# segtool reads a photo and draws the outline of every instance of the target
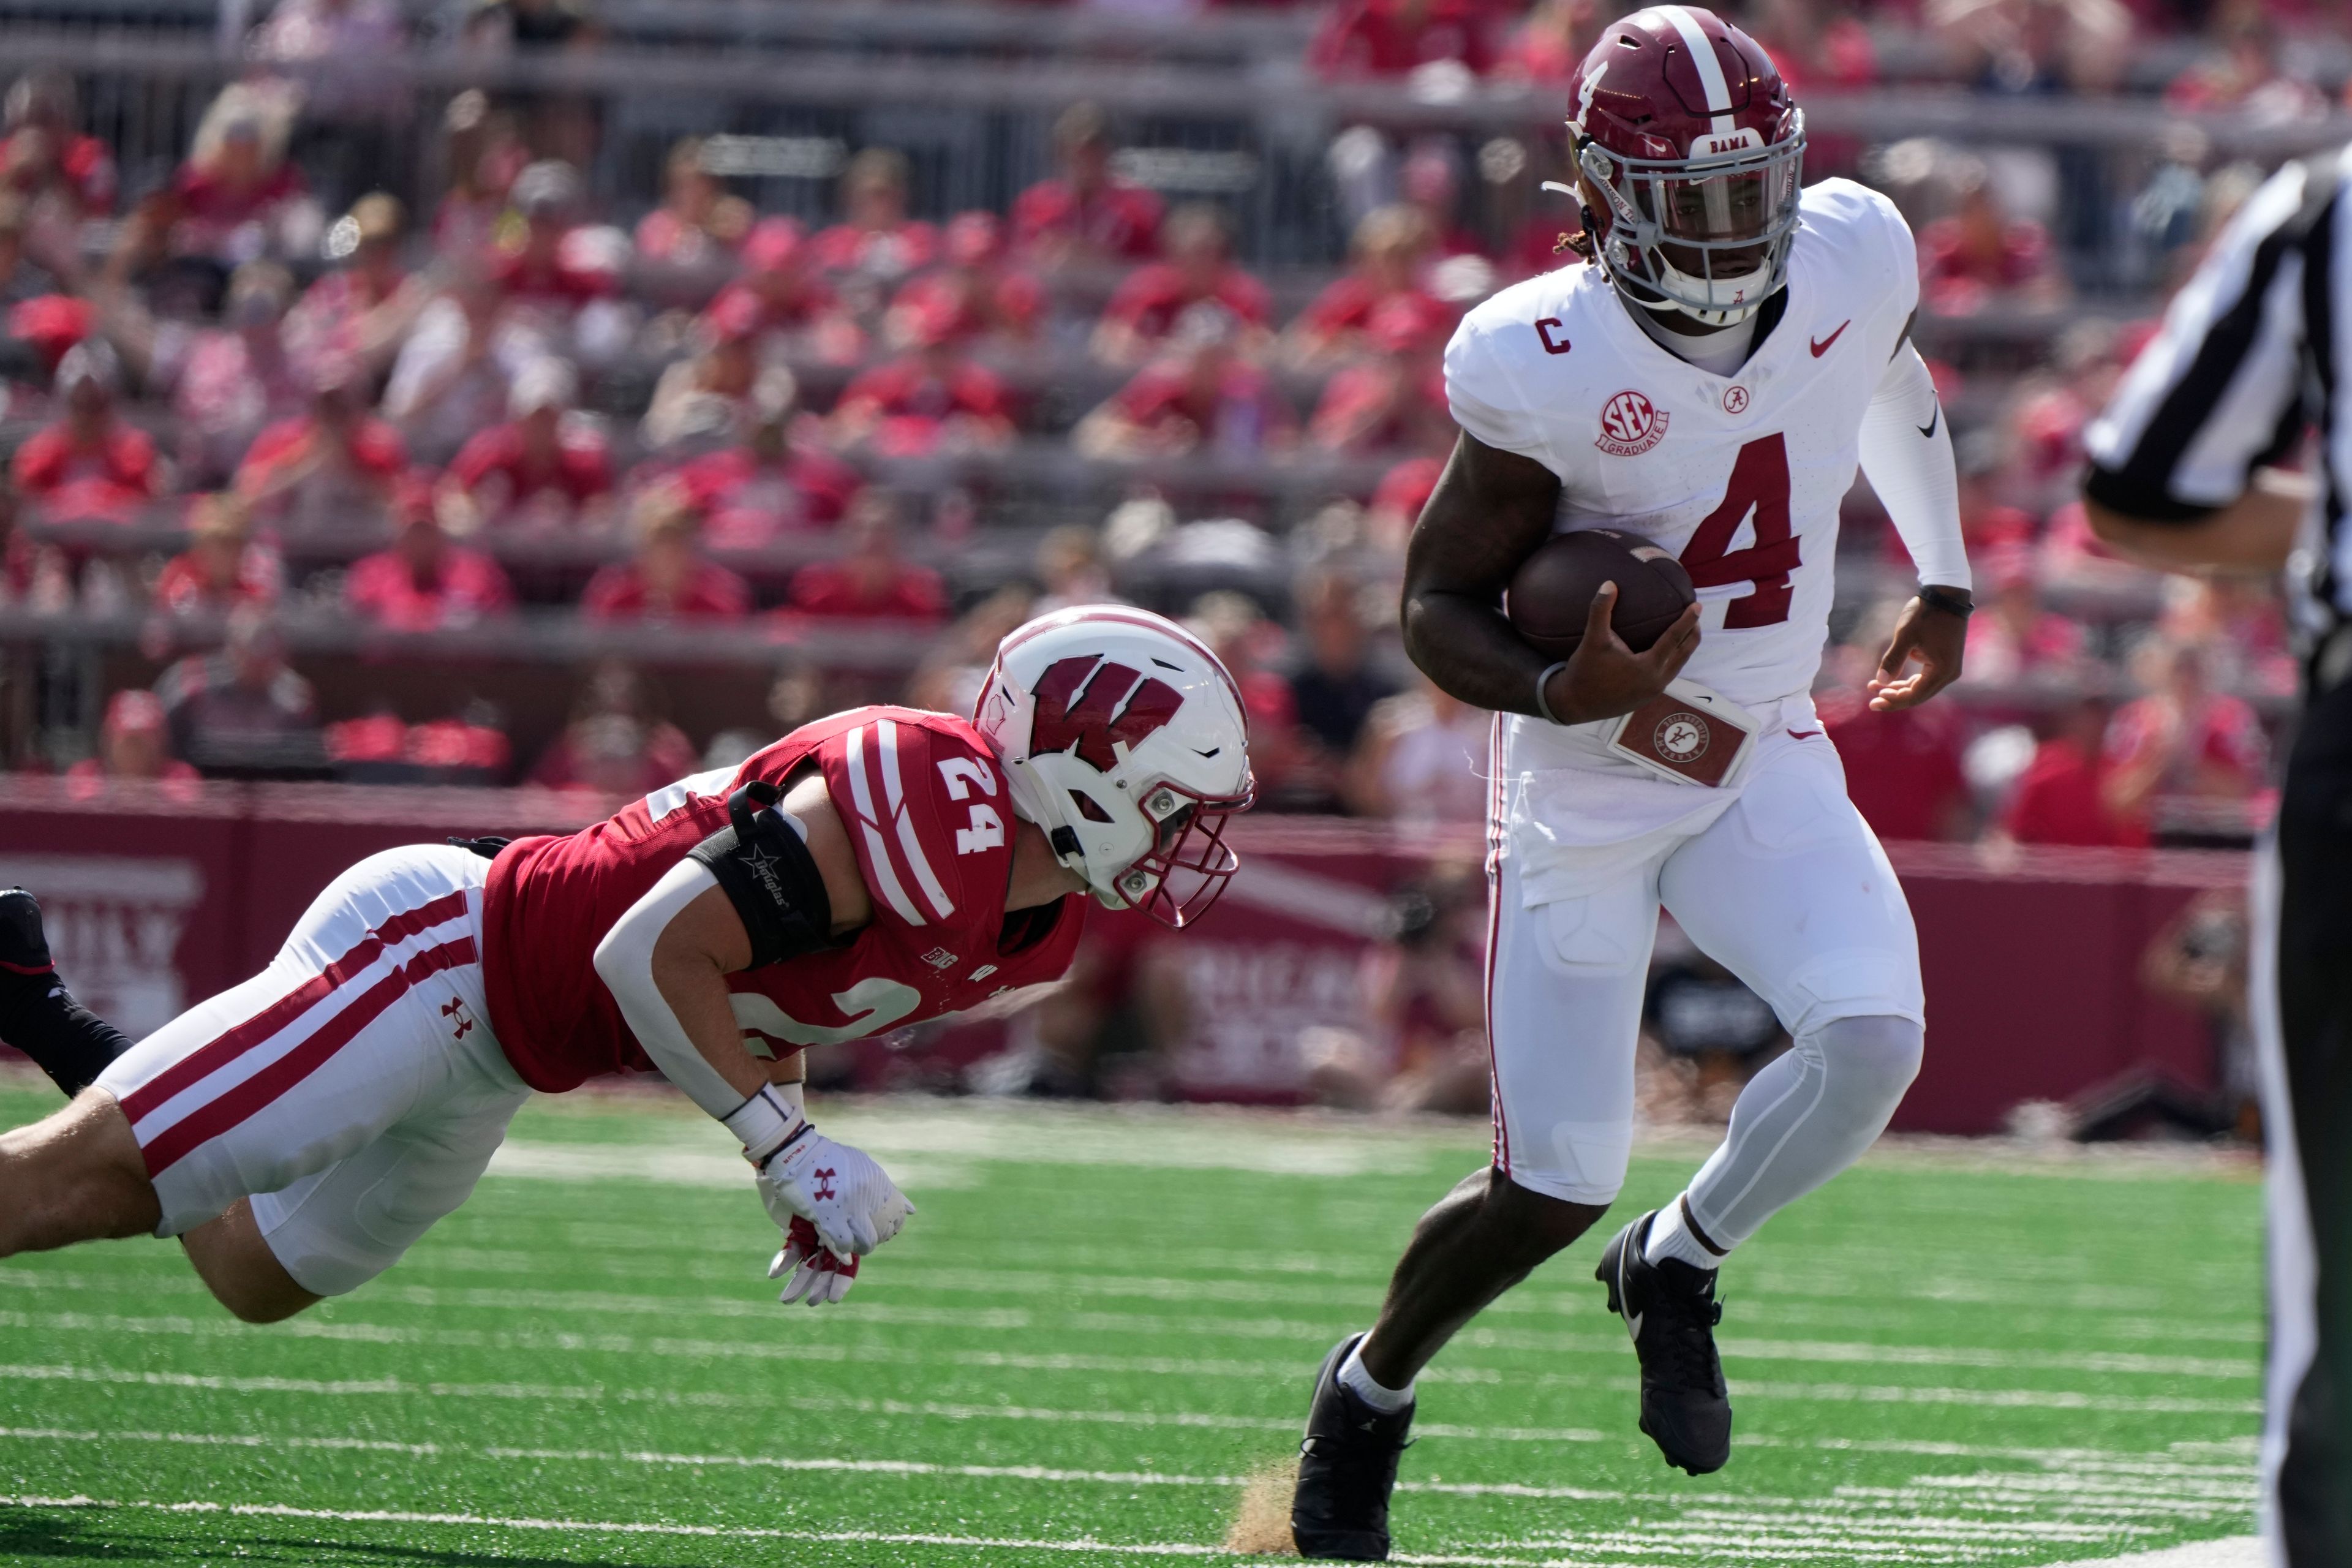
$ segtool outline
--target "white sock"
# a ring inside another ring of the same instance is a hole
[[[1402,1390],[1392,1390],[1378,1383],[1366,1369],[1360,1357],[1360,1340],[1344,1363],[1338,1374],[1339,1382],[1366,1404],[1382,1414],[1393,1415],[1412,1405],[1414,1400],[1413,1384],[1410,1381]]]
[[[1644,1259],[1654,1264],[1671,1258],[1679,1259],[1705,1271],[1717,1269],[1726,1255],[1713,1252],[1693,1234],[1685,1221],[1684,1203],[1680,1198],[1658,1213],[1652,1225],[1643,1251]]]

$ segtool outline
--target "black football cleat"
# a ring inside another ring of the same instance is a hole
[[[46,940],[40,906],[29,891],[14,887],[0,891],[0,1040],[28,1056],[70,1099],[90,1085],[131,1043],[117,1029],[77,1004],[57,976]]]
[[[1412,1406],[1391,1415],[1375,1410],[1339,1382],[1339,1371],[1364,1335],[1355,1334],[1341,1341],[1326,1358],[1315,1386],[1299,1464],[1291,1516],[1294,1542],[1303,1557],[1382,1562],[1390,1553],[1389,1503],[1413,1415]]]
[[[39,905],[32,894],[18,886],[0,891],[0,972],[31,975],[53,973],[54,966],[46,942]]]
[[[1723,1310],[1714,1295],[1717,1274],[1673,1258],[1653,1264],[1643,1256],[1655,1211],[1629,1223],[1607,1246],[1595,1276],[1607,1289],[1607,1305],[1628,1325],[1641,1364],[1639,1428],[1657,1444],[1668,1464],[1696,1477],[1720,1469],[1729,1458],[1732,1413],[1713,1333]]]

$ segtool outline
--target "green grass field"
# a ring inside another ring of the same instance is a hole
[[[1244,1477],[1293,1451],[1313,1369],[1339,1333],[1369,1321],[1389,1265],[1419,1211],[1483,1157],[1483,1128],[1404,1129],[1308,1119],[892,1103],[819,1110],[825,1130],[872,1149],[921,1206],[840,1308],[779,1308],[761,1272],[776,1238],[723,1135],[679,1101],[578,1098],[533,1104],[472,1201],[377,1283],[278,1328],[239,1326],[205,1298],[174,1245],[137,1239],[0,1263],[0,1560],[14,1563],[1064,1564],[1219,1556]],[[2259,1393],[2259,1187],[2251,1169],[2200,1160],[2045,1160],[1987,1151],[1886,1151],[1786,1215],[1726,1271],[1724,1345],[1739,1424],[1731,1467],[1698,1481],[1666,1469],[1633,1426],[1633,1356],[1589,1275],[1605,1236],[1590,1236],[1473,1326],[1427,1373],[1395,1520],[1399,1556],[1430,1563],[1622,1564],[2055,1563],[2245,1532]],[[1637,1157],[1622,1215],[1670,1196],[1703,1151],[1657,1148]],[[57,1100],[22,1078],[0,1080],[0,1125],[31,1121]]]

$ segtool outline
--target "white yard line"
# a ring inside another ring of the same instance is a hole
[[[950,1547],[982,1552],[1022,1550],[1147,1558],[1245,1559],[1219,1547],[1189,1542],[1118,1542],[1089,1539],[1047,1539],[864,1531],[814,1531],[781,1528],[710,1526],[638,1521],[589,1521],[384,1510],[324,1510],[273,1503],[95,1499],[86,1496],[0,1495],[0,1507],[137,1510],[255,1518],[280,1518],[359,1523],[423,1524],[566,1533],[675,1536],[707,1539]],[[1436,1568],[1570,1568],[1570,1564],[1530,1558],[1453,1554],[1399,1554],[1390,1561]],[[1598,1563],[1580,1558],[1573,1568],[1638,1568],[1634,1564]]]
[[[1735,1391],[1750,1396],[1836,1403],[1951,1405],[1979,1407],[2098,1411],[2102,1413],[2258,1415],[2262,1408],[2260,1400],[2102,1394],[2065,1391],[1790,1383],[1740,1379],[1734,1382]]]
[[[2057,1565],[2057,1568],[2267,1568],[2270,1560],[2260,1537],[2248,1535],[2177,1547],[2156,1552]]]
[[[1184,1359],[960,1352],[823,1345],[765,1345],[714,1341],[580,1335],[389,1331],[372,1326],[321,1323],[318,1337],[499,1349],[648,1355],[696,1361],[763,1359],[813,1363],[935,1366],[942,1363],[979,1369],[1079,1373],[1139,1373],[1174,1377],[1262,1381],[1304,1377],[1304,1363],[1209,1362]],[[1894,1404],[2147,1414],[2252,1415],[2260,1414],[2260,1401],[2166,1396],[2113,1395],[2074,1391],[1738,1381],[1735,1389],[1748,1396],[1829,1403]],[[499,1397],[569,1399],[605,1397],[600,1386],[410,1383],[395,1378],[338,1381],[142,1373],[19,1363],[0,1365],[0,1377],[171,1382],[184,1386],[322,1394],[476,1394]],[[1422,1376],[1433,1383],[1616,1388],[1629,1384],[1630,1374],[1589,1378],[1544,1373],[1513,1378],[1493,1369],[1432,1369]],[[215,1336],[232,1328],[184,1320],[115,1320],[106,1331]]]
[[[975,1308],[913,1305],[875,1297],[869,1286],[843,1318],[866,1322],[1001,1331],[1037,1330],[1306,1342],[1324,1340],[1336,1331],[1329,1321],[1262,1317],[1194,1316],[1041,1305]],[[1762,1336],[1727,1340],[1731,1353],[1750,1357],[1906,1364],[1997,1365],[2170,1376],[2258,1377],[2259,1359],[2148,1354],[2126,1350],[2074,1352],[1882,1345],[1875,1342]],[[756,1285],[736,1295],[650,1296],[624,1291],[414,1285],[393,1280],[373,1284],[359,1305],[380,1302],[437,1309],[774,1321],[779,1309]],[[1464,1349],[1554,1352],[1622,1349],[1615,1332],[1549,1334],[1473,1325],[1454,1342]],[[0,1300],[12,1291],[32,1296],[110,1294],[123,1288],[121,1279],[75,1271],[0,1265]],[[2124,1338],[2262,1343],[2259,1322],[2202,1325],[2106,1320],[2102,1328],[2126,1330]],[[989,1274],[943,1286],[937,1276],[919,1274],[887,1280],[890,1289],[983,1290],[992,1280],[1004,1292],[1064,1295],[1057,1283],[1049,1289]],[[1559,1321],[1576,1302],[1530,1293],[1504,1299],[1487,1309],[1490,1315],[1538,1316]],[[205,1287],[193,1274],[140,1281],[142,1294],[206,1297]],[[1147,1286],[1154,1297],[1177,1295],[1178,1280],[1113,1280],[1113,1284]],[[512,1274],[511,1262],[488,1258],[479,1265],[487,1271]],[[1775,1310],[1771,1321],[1804,1322],[1805,1313]],[[1346,1304],[1327,1292],[1315,1305]]]
[[[1307,1165],[1363,1152],[1371,1172],[1393,1172],[1399,1154],[1457,1154],[1466,1162],[1484,1158],[1485,1121],[1208,1106],[1060,1105],[982,1100],[940,1100],[911,1095],[872,1098],[826,1097],[826,1119],[862,1149],[950,1153],[969,1158],[1023,1160],[1034,1147],[1080,1148],[1104,1163],[1135,1163],[1139,1148],[1167,1143],[1204,1163],[1265,1161],[1269,1146],[1305,1150],[1288,1157]],[[2194,1146],[2059,1145],[2000,1139],[1888,1134],[1864,1158],[1868,1163],[1895,1169],[1983,1172],[2006,1177],[2259,1180],[2259,1166],[2250,1153]],[[535,1103],[525,1136],[556,1141],[556,1129],[593,1121],[606,1129],[621,1121],[646,1141],[687,1141],[707,1134],[707,1127],[685,1098],[656,1086],[633,1086],[613,1093],[590,1091]],[[1720,1139],[1720,1129],[1646,1124],[1636,1129],[1636,1157],[1701,1161]],[[47,1081],[34,1077],[27,1081],[47,1093]]]
[[[1003,1270],[933,1264],[910,1252],[893,1252],[886,1288],[893,1294],[978,1295],[993,1299],[1045,1297],[1057,1304],[1098,1299],[1343,1310],[1368,1314],[1381,1303],[1383,1287],[1378,1282],[1340,1286],[1255,1279],[1198,1279],[1082,1271]],[[1802,1321],[1803,1301],[1867,1302],[1923,1301],[1941,1307],[2008,1304],[2023,1287],[2022,1282],[1978,1279],[1940,1280],[1913,1269],[1892,1290],[1883,1286],[1885,1260],[1874,1258],[1868,1279],[1822,1270],[1795,1275],[1767,1270],[1741,1277],[1748,1289],[1769,1291],[1790,1304],[1781,1316]],[[2158,1313],[2191,1339],[2223,1333],[2259,1343],[2252,1312],[2209,1318],[2202,1309],[2218,1292],[2116,1290],[2036,1283],[2032,1293],[2048,1308],[2103,1315],[2125,1310]],[[446,1268],[486,1272],[510,1278],[519,1271],[579,1279],[578,1252],[500,1249],[488,1254],[452,1247],[430,1256]],[[415,1304],[489,1305],[500,1298],[537,1297],[546,1303],[595,1292],[409,1285],[395,1279],[371,1288],[371,1296]],[[1507,1294],[1485,1310],[1489,1319],[1537,1317],[1558,1322],[1565,1313],[1591,1310],[1589,1294],[1536,1289]],[[0,1284],[33,1289],[123,1289],[122,1279],[13,1265],[0,1267]],[[636,1268],[658,1268],[671,1277],[730,1284],[745,1277],[740,1262],[717,1263],[706,1247],[655,1264],[633,1259]],[[756,1297],[681,1299],[667,1303],[668,1310],[692,1310],[694,1300],[722,1302],[713,1310],[726,1315],[765,1310],[766,1301]],[[171,1293],[202,1293],[193,1276],[159,1285]],[[1464,1340],[1516,1331],[1473,1328]]]
[[[1909,1439],[1781,1438],[1761,1434],[1739,1437],[1741,1447],[1962,1458],[2018,1460],[2065,1470],[2148,1476],[2172,1489],[2185,1475],[2242,1481],[2252,1473],[2253,1441],[2180,1444],[2160,1452],[2058,1447],[1997,1446]],[[1296,1432],[1297,1419],[1207,1413],[1045,1408],[838,1397],[796,1392],[794,1407],[962,1421],[985,1419],[1069,1424]],[[351,1438],[0,1427],[0,1437],[89,1441],[145,1441],[260,1447],[278,1446],[428,1455],[445,1451],[443,1445]],[[1420,1422],[1416,1436],[1475,1441],[1586,1443],[1623,1440],[1623,1435],[1582,1428],[1483,1427]],[[633,1404],[669,1401],[667,1392],[616,1391],[615,1397]],[[0,1377],[13,1370],[62,1374],[96,1369],[0,1369]],[[103,1380],[122,1381],[173,1374],[126,1373]],[[1943,1484],[1944,1478],[1922,1478],[1916,1485]],[[282,1388],[285,1380],[271,1380],[273,1392]]]
[[[2230,1445],[2219,1463],[2203,1457],[2211,1445],[2187,1445],[2187,1453],[2102,1454],[2063,1449],[2028,1451],[2035,1471],[1921,1476],[1897,1487],[1842,1487],[1826,1496],[1760,1495],[1718,1500],[1681,1491],[1646,1492],[1507,1483],[1404,1482],[1406,1493],[1636,1505],[1637,1524],[1564,1531],[1496,1545],[1505,1552],[1575,1554],[1535,1560],[1591,1565],[1595,1549],[1627,1561],[1731,1548],[1755,1563],[1832,1558],[1843,1563],[1986,1561],[2038,1544],[2106,1545],[2159,1535],[2180,1524],[2243,1517],[2253,1490],[2242,1450]],[[778,1471],[948,1478],[1055,1485],[1160,1486],[1237,1490],[1246,1478],[1150,1471],[952,1464],[931,1461],[404,1443],[362,1439],[137,1430],[110,1431],[46,1427],[0,1428],[0,1439],[54,1445],[135,1443],[252,1448],[359,1450],[420,1457],[703,1470],[725,1466]],[[981,1537],[933,1538],[865,1531],[769,1533],[782,1539],[901,1542],[973,1546],[1028,1544]],[[307,1517],[500,1524],[499,1518],[299,1510]],[[2021,1517],[2056,1491],[2066,1497],[2067,1518]],[[608,1527],[593,1521],[523,1521],[515,1527],[593,1531]],[[1525,1565],[1529,1558],[1438,1556],[1419,1561]],[[2188,1559],[2170,1568],[2203,1568],[2203,1559]],[[1097,1550],[1098,1542],[1073,1542],[1067,1550]],[[121,1506],[188,1507],[140,1501]],[[704,1533],[745,1534],[714,1527]]]
[[[0,1507],[139,1510],[174,1514],[482,1528],[554,1533],[664,1536],[726,1540],[933,1546],[988,1551],[1023,1550],[1150,1558],[1230,1558],[1223,1548],[1191,1542],[1116,1542],[1088,1538],[1057,1539],[875,1531],[814,1531],[772,1527],[695,1525],[649,1521],[581,1520],[396,1510],[320,1509],[274,1502],[224,1503],[213,1500],[103,1500],[86,1496],[0,1495]],[[1862,1539],[1851,1533],[1731,1535],[1711,1529],[1684,1536],[1633,1536],[1611,1531],[1546,1542],[1505,1542],[1515,1552],[1571,1550],[1573,1557],[1445,1553],[1401,1555],[1393,1561],[1446,1568],[1624,1568],[1626,1563],[1601,1563],[1591,1555],[1594,1547],[1642,1560],[1694,1549],[1715,1552],[1732,1548],[1754,1562],[1800,1561],[1834,1552],[1846,1562],[1983,1562],[2008,1551]],[[2252,1557],[2213,1555],[2213,1549],[2195,1547],[2076,1566],[2087,1568],[2252,1568]]]
[[[0,1380],[53,1381],[194,1388],[210,1391],[310,1394],[335,1397],[361,1394],[557,1401],[593,1401],[677,1405],[684,1408],[773,1408],[772,1395],[717,1392],[680,1392],[672,1388],[614,1389],[602,1386],[404,1383],[396,1379],[337,1382],[266,1377],[239,1377],[78,1366],[0,1363]],[[792,1397],[795,1408],[963,1421],[988,1420],[1281,1432],[1297,1432],[1298,1419],[1207,1413],[1047,1408],[845,1397],[796,1390]],[[1587,1428],[1477,1427],[1428,1422],[1416,1428],[1422,1436],[1507,1442],[1595,1442],[1613,1440],[1612,1435]]]
[[[1256,1380],[1305,1377],[1307,1363],[966,1350],[947,1352],[824,1342],[772,1343],[381,1324],[336,1319],[297,1319],[272,1331],[288,1337],[376,1343],[416,1343],[494,1349],[895,1363],[941,1361],[1034,1371],[1137,1372]],[[1904,1347],[1853,1342],[1731,1340],[1723,1348],[1733,1360],[2074,1373],[2100,1378],[2126,1374],[2256,1380],[2260,1367],[2252,1362],[2097,1352],[2077,1355],[1964,1347]],[[249,1338],[249,1329],[226,1320],[0,1310],[0,1326],[71,1332]],[[1615,1374],[1513,1373],[1491,1367],[1438,1367],[1423,1374],[1432,1383],[1584,1387],[1620,1381]],[[2053,1406],[2184,1413],[2238,1414],[2248,1402],[2166,1395],[2053,1394],[2049,1397],[2123,1402]],[[1734,1383],[1741,1392],[1768,1396],[1900,1402],[1908,1396],[1898,1389],[1844,1394],[1845,1385],[1776,1383],[1740,1376]],[[2032,1405],[2038,1392],[1924,1389],[1917,1395],[1930,1403],[1982,1403],[1976,1394]],[[1001,1330],[1033,1327],[1024,1314],[1010,1326],[985,1313],[917,1320],[931,1325]],[[1567,1340],[1546,1349],[1619,1354],[1621,1341],[1612,1335]],[[542,1310],[577,1310],[556,1301],[500,1297],[501,1308]],[[894,1321],[887,1306],[864,1312],[858,1321]],[[623,1310],[635,1315],[650,1299],[629,1299]],[[764,1305],[761,1315],[774,1321],[776,1309]]]
[[[944,1477],[1044,1483],[1233,1489],[1247,1484],[1247,1477],[1135,1470],[1105,1470],[1040,1466],[994,1466],[900,1459],[816,1458],[433,1444],[416,1445],[356,1439],[194,1433],[0,1427],[0,1439],[49,1443],[138,1443],[266,1448],[383,1451],[409,1455],[468,1455],[487,1458],[654,1468],[733,1468],[805,1472]],[[1671,1500],[1675,1494],[1503,1483],[1407,1482],[1399,1483],[1400,1491],[1448,1495],[1617,1502]]]
[[[1484,1158],[1485,1121],[1426,1117],[1396,1118],[1208,1106],[1061,1106],[970,1099],[946,1104],[920,1096],[866,1098],[828,1096],[824,1111],[828,1128],[878,1156],[1264,1173],[1340,1175],[1393,1173],[1400,1156],[1455,1154],[1467,1163]],[[1983,1173],[2006,1179],[2258,1181],[2259,1163],[2247,1152],[2143,1144],[2055,1145],[2004,1140],[1888,1134],[1864,1157],[1865,1164],[1895,1170]],[[684,1098],[659,1086],[638,1085],[539,1099],[525,1116],[523,1146],[594,1149],[601,1158],[637,1151],[700,1155],[709,1147],[709,1125]],[[1719,1130],[1645,1125],[1636,1129],[1635,1156],[1697,1163],[1715,1147]],[[35,1068],[0,1064],[0,1086],[38,1089],[46,1108],[54,1092]],[[593,1127],[590,1142],[564,1139],[564,1131]],[[621,1140],[601,1137],[616,1128],[626,1130]]]
[[[2053,1307],[2109,1315],[2125,1311],[2152,1314],[2126,1321],[2126,1337],[2147,1338],[2153,1323],[2196,1337],[2220,1332],[2246,1337],[2254,1312],[2251,1295],[2246,1312],[2213,1316],[2209,1309],[2250,1281],[2234,1277],[2210,1282],[2188,1281],[2162,1290],[2086,1287],[2042,1277],[1946,1279],[1934,1275],[1931,1261],[1905,1265],[1874,1253],[1867,1269],[1784,1269],[1765,1257],[1738,1276],[1745,1289],[1768,1290],[1784,1313],[1802,1313],[1807,1302],[1872,1305],[1894,1299],[1946,1308],[2008,1303],[2027,1293]],[[896,1244],[894,1287],[1001,1295],[1135,1296],[1161,1300],[1236,1300],[1290,1305],[1379,1304],[1386,1277],[1339,1265],[1322,1271],[1294,1267],[1300,1259],[1289,1257],[1244,1279],[1213,1277],[1233,1266],[1232,1257],[1173,1253],[1154,1260],[1199,1269],[1211,1278],[1139,1277],[1122,1275],[1133,1254],[1079,1248],[1054,1251],[1058,1273],[1027,1269],[1017,1278],[975,1266],[947,1240],[919,1255],[934,1239],[927,1236]],[[580,1263],[576,1251],[509,1247],[489,1249],[436,1246],[428,1257],[444,1270],[578,1278]],[[1505,1296],[1486,1310],[1486,1316],[1544,1315],[1584,1308],[1590,1290],[1572,1285],[1563,1288],[1531,1287]],[[698,1244],[671,1261],[688,1277],[719,1280],[739,1277],[740,1266],[713,1263],[709,1247]],[[1266,1274],[1308,1276],[1315,1282],[1287,1289]]]
[[[976,1185],[970,1165],[992,1162],[1038,1165],[1229,1172],[1296,1177],[1355,1177],[1394,1168],[1396,1151],[1370,1139],[1272,1140],[1173,1122],[1141,1139],[1103,1125],[1066,1127],[1046,1139],[980,1121],[941,1121],[916,1129],[904,1123],[866,1123],[857,1146],[882,1161],[909,1188]],[[746,1184],[740,1156],[701,1139],[698,1145],[646,1143],[566,1144],[523,1139],[506,1142],[494,1156],[486,1175],[574,1181],[612,1180],[740,1190]]]
[[[639,1521],[588,1521],[383,1510],[323,1510],[273,1503],[168,1502],[151,1500],[103,1500],[86,1497],[0,1496],[0,1507],[153,1510],[163,1512],[333,1521],[344,1522],[445,1525],[538,1531],[964,1547],[983,1550],[1020,1549],[1153,1557],[1222,1557],[1230,1555],[1219,1548],[1176,1542],[1120,1543],[1087,1540],[1040,1540],[906,1532],[805,1531],[779,1528],[711,1526]]]

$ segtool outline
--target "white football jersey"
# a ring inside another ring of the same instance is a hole
[[[1683,674],[1748,706],[1808,691],[1826,641],[1840,506],[1857,473],[1862,419],[1914,311],[1918,293],[1915,241],[1887,198],[1847,179],[1828,179],[1804,190],[1785,290],[1771,332],[1731,376],[1717,375],[1674,356],[1642,330],[1600,268],[1578,264],[1497,292],[1465,317],[1444,355],[1448,396],[1455,421],[1479,441],[1539,461],[1561,480],[1558,531],[1608,526],[1641,534],[1681,559],[1702,604],[1701,645]],[[1524,718],[1514,721],[1513,755],[1534,765],[1590,765],[1599,751],[1590,737]]]

